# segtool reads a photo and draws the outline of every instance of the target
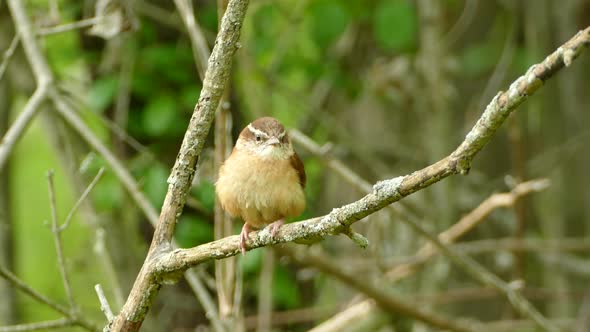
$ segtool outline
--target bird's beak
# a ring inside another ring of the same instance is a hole
[[[277,137],[272,137],[268,139],[267,142],[268,145],[279,145],[280,143],[280,142]]]

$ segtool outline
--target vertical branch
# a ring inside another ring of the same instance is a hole
[[[9,191],[12,173],[8,163],[0,172],[0,265],[4,265],[9,269],[13,268],[14,247],[13,236],[13,230],[11,198]],[[6,56],[4,61],[0,64],[0,137],[3,137],[9,127],[9,117],[13,99],[9,84],[7,79],[2,80],[2,68],[6,68],[7,60]],[[10,324],[15,322],[17,313],[16,306],[16,295],[14,290],[5,280],[0,280],[0,313],[0,321]],[[1,29],[0,36],[0,47],[3,47],[2,43],[11,31],[8,24],[0,24]],[[16,43],[18,36],[15,36],[11,45]],[[0,18],[7,18],[9,15],[0,15]]]
[[[232,148],[231,139],[231,120],[230,103],[229,99],[231,85],[225,89],[222,99],[217,109],[214,138],[215,142],[214,165],[215,174],[217,174],[219,169],[229,154]],[[230,318],[234,312],[240,312],[240,308],[233,308],[236,262],[236,258],[233,257],[227,260],[219,261],[215,262],[216,285],[218,293],[219,311],[222,318]],[[230,235],[233,233],[231,217],[222,209],[220,202],[216,199],[214,216],[215,228],[215,239],[219,239]],[[228,4],[227,0],[217,0],[218,20],[220,26],[221,21]],[[233,317],[233,323],[238,324],[238,317]]]
[[[188,0],[173,0],[186,27],[191,43],[195,65],[202,81],[204,78],[207,67],[207,60],[210,55],[209,49],[205,38],[200,27],[195,18],[192,1]],[[218,21],[221,22],[221,15]]]
[[[95,286],[95,290],[99,299],[100,304],[101,306],[101,310],[104,314],[107,319],[108,322],[112,322],[114,318],[114,316],[107,299],[105,295],[101,285],[100,284],[96,284]]]
[[[177,219],[181,214],[186,200],[186,196],[191,186],[199,156],[202,150],[217,108],[229,79],[233,56],[238,47],[238,40],[249,0],[233,0],[229,2],[227,10],[223,17],[214,47],[208,63],[199,100],[196,105],[174,166],[168,179],[168,189],[147,258],[134,284],[127,301],[113,323],[112,331],[138,331],[145,317],[163,282],[162,277],[157,277],[158,259],[161,254],[170,251],[172,247],[172,239]]]
[[[53,178],[54,172],[50,170],[47,175],[51,213],[51,231],[52,231],[56,248],[57,257],[63,284],[68,301],[70,306],[70,310],[75,310],[75,303],[70,284],[63,252],[60,227],[58,223],[56,201]]]

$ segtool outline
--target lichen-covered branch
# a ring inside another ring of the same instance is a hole
[[[467,174],[474,157],[489,141],[495,132],[509,115],[528,97],[541,87],[544,82],[565,66],[570,65],[583,49],[590,44],[590,26],[577,34],[542,62],[531,67],[526,74],[517,79],[506,92],[501,92],[497,94],[461,144],[452,154],[425,168],[407,175],[379,182],[373,186],[373,191],[357,201],[333,210],[328,215],[283,226],[279,231],[277,236],[273,238],[267,229],[252,233],[246,246],[250,249],[278,243],[320,238],[342,232],[353,223],[402,198],[454,174]],[[238,236],[231,236],[223,239],[188,249],[178,249],[161,256],[157,264],[158,274],[171,273],[191,267],[212,259],[220,259],[240,253]]]
[[[162,275],[158,273],[160,257],[172,249],[171,243],[177,218],[181,215],[185,203],[186,197],[192,183],[199,155],[203,147],[217,108],[229,79],[233,56],[238,47],[238,42],[243,21],[248,3],[248,0],[231,0],[223,17],[217,38],[209,60],[200,96],[196,105],[174,166],[168,179],[168,189],[148,255],[136,280],[127,301],[113,323],[111,331],[138,331],[151,304],[163,282]]]

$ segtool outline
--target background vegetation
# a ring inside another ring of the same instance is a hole
[[[308,173],[307,210],[299,219],[320,215],[364,195],[325,163],[325,159],[340,161],[369,183],[409,173],[441,159],[454,149],[494,95],[590,22],[590,2],[583,0],[553,1],[404,0],[252,0],[246,17],[228,94],[232,141],[246,124],[258,117],[270,115],[305,134],[325,148],[319,155],[294,142]],[[589,113],[590,58],[585,54],[569,69],[561,73],[518,110],[476,160],[468,177],[452,177],[402,201],[407,214],[376,213],[353,227],[368,238],[371,245],[363,251],[345,237],[333,237],[309,247],[298,247],[379,288],[390,290],[417,305],[451,317],[475,319],[489,324],[490,330],[533,331],[502,296],[477,283],[443,257],[435,257],[405,279],[390,283],[382,279],[387,271],[411,260],[426,241],[399,222],[399,218],[414,218],[433,233],[444,232],[493,193],[510,191],[520,182],[537,178],[549,178],[551,185],[541,193],[533,193],[505,209],[497,209],[461,239],[460,247],[503,279],[522,283],[522,293],[547,317],[579,331],[587,329],[589,315],[590,186]],[[122,160],[155,208],[161,208],[168,176],[201,87],[191,42],[173,1],[139,1],[110,5],[125,14],[124,30],[108,40],[89,33],[88,27],[52,34],[47,28],[96,16],[94,1],[36,1],[25,2],[60,90],[98,137]],[[145,257],[153,228],[103,158],[88,147],[48,106],[44,108],[17,144],[7,166],[0,171],[0,263],[39,292],[66,304],[49,222],[51,215],[46,172],[55,170],[58,218],[62,222],[82,192],[103,166],[106,171],[62,237],[74,296],[81,313],[95,322],[105,323],[92,286],[101,283],[116,313],[120,308]],[[359,291],[317,262],[294,258],[294,247],[257,249],[235,260],[237,280],[242,300],[221,311],[229,330],[249,330],[304,331],[320,324],[360,299]],[[175,232],[179,246],[190,247],[215,239],[214,135],[212,130],[190,198]],[[209,328],[207,313],[183,280],[176,286],[165,288],[144,325],[144,331],[200,331]],[[12,56],[6,57],[7,70],[0,78],[0,128],[6,128],[21,112],[35,85],[20,44]],[[0,281],[0,326],[60,318],[60,314]],[[404,315],[375,310],[347,325],[348,331],[429,331],[428,327]],[[218,2],[192,0],[195,18],[211,47],[217,30]],[[0,1],[0,52],[7,50],[16,33],[5,2]],[[220,285],[212,263],[195,268],[216,301]],[[242,222],[234,221],[234,234],[238,233]]]

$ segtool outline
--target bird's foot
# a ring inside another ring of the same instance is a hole
[[[246,252],[246,242],[248,238],[248,235],[251,231],[250,226],[248,223],[244,223],[240,235],[240,248],[243,256]]]
[[[285,219],[283,218],[280,219],[270,224],[269,227],[271,227],[271,235],[274,239],[275,238],[278,231],[281,226],[285,224]]]

